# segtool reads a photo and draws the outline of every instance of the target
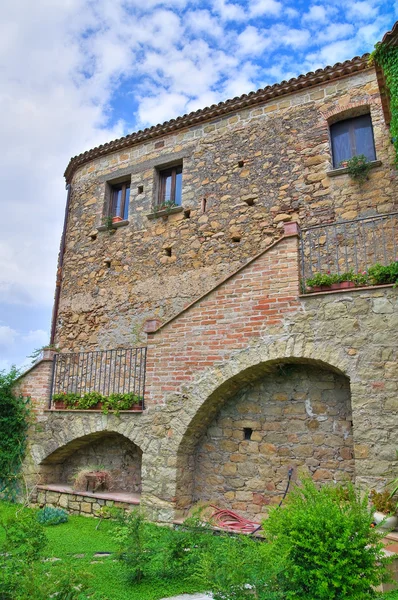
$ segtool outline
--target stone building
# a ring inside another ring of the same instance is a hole
[[[315,273],[362,273],[376,263],[389,264],[397,259],[397,185],[394,148],[389,135],[389,104],[381,70],[376,71],[365,55],[223,102],[111,142],[71,159],[65,173],[68,191],[65,227],[61,244],[51,339],[58,351],[51,350],[20,380],[20,389],[31,396],[37,418],[30,433],[25,470],[37,501],[63,505],[74,511],[93,514],[106,502],[141,503],[154,519],[171,521],[199,501],[210,501],[259,520],[282,497],[289,468],[307,470],[319,482],[353,479],[369,488],[382,485],[394,464],[397,435],[398,291],[390,284],[374,286],[364,278],[355,287],[307,293],[306,279]],[[103,396],[135,390],[139,406],[117,413],[91,409],[57,409],[52,394],[100,392]],[[113,491],[77,493],[70,487],[72,473],[84,465],[101,465],[115,474]],[[370,162],[369,178],[360,183],[350,176],[344,161],[363,153]],[[395,28],[382,41],[395,44]]]

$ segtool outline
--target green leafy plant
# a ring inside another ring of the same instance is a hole
[[[54,526],[68,521],[68,513],[64,510],[60,508],[56,508],[47,506],[37,512],[37,519],[39,523],[45,526]]]
[[[368,497],[361,498],[360,494],[350,485],[344,486],[344,493],[340,486],[328,485],[317,488],[310,478],[304,478],[299,486],[292,489],[284,507],[271,510],[269,517],[263,524],[266,536],[272,547],[272,554],[285,559],[285,569],[278,580],[286,600],[300,599],[325,600],[364,600],[375,596],[374,587],[387,578],[386,571],[387,562],[383,554],[380,534],[372,528],[372,514],[368,509]]]
[[[352,179],[356,180],[359,184],[363,184],[368,178],[368,175],[371,167],[370,163],[366,157],[362,154],[351,157],[347,162],[347,170]]]
[[[103,217],[102,222],[102,226],[106,228],[109,231],[113,232],[114,229],[113,224],[113,220],[112,216],[108,215],[108,216]]]
[[[13,389],[19,376],[18,370],[13,366],[7,374],[4,370],[0,372],[0,492],[4,494],[7,498],[15,500],[18,491],[20,480],[20,472],[23,459],[25,454],[27,439],[27,433],[30,417],[29,400],[24,398],[18,394],[14,393]]]
[[[398,261],[395,261],[386,266],[377,263],[368,269],[368,273],[369,277],[373,284],[377,285],[384,284],[394,284],[398,283]]]
[[[32,364],[35,364],[39,358],[41,358],[42,355],[44,350],[51,349],[59,352],[59,348],[54,344],[47,344],[47,345],[34,349],[32,353],[27,357],[32,359]]]
[[[134,405],[141,405],[143,398],[132,392],[126,393],[116,393],[106,396],[94,391],[95,392],[89,392],[81,396],[75,393],[65,393],[65,392],[54,394],[52,398],[54,402],[63,402],[66,408],[84,410],[93,408],[98,404],[102,405],[101,407],[103,414],[107,414],[111,409],[118,416],[121,410],[128,410]]]
[[[312,277],[306,280],[306,285],[309,287],[322,287],[320,286],[330,287],[334,283],[336,283],[338,279],[337,275],[317,273]]]
[[[392,141],[394,145],[396,153],[396,163],[398,166],[398,48],[397,46],[378,43],[370,58],[370,62],[376,62],[382,69],[385,77],[386,85],[389,91],[389,101],[391,113],[390,132]]]

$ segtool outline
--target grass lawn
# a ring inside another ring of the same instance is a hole
[[[116,552],[117,548],[112,535],[114,523],[104,520],[97,531],[95,528],[98,523],[97,519],[75,516],[70,516],[68,522],[52,527],[46,527],[45,531],[48,539],[48,545],[45,551],[45,556],[49,558],[59,558],[74,569],[85,572],[91,575],[90,587],[109,600],[157,600],[164,597],[199,591],[184,581],[169,581],[153,583],[130,584],[126,581],[124,565],[114,560],[114,556],[104,557],[93,557],[98,552]],[[12,516],[22,507],[18,505],[0,502],[0,521]],[[0,527],[0,549],[4,539],[4,532]],[[75,556],[83,554],[85,558],[78,558]],[[46,568],[53,563],[45,563]]]
[[[44,556],[49,559],[60,559],[65,567],[77,572],[88,574],[89,578],[89,584],[93,599],[108,600],[158,600],[165,597],[186,593],[199,592],[196,585],[182,579],[174,580],[159,580],[137,584],[130,584],[126,578],[126,570],[124,564],[116,560],[117,545],[114,538],[115,523],[108,520],[102,521],[97,531],[98,519],[75,516],[70,516],[68,522],[56,526],[44,528],[49,542],[44,552]],[[20,510],[30,510],[17,505],[0,502],[0,521],[6,520]],[[46,571],[61,565],[59,561],[49,561],[41,563]],[[398,591],[382,595],[383,600],[398,600]],[[4,530],[0,527],[0,553],[4,538]],[[94,556],[99,553],[111,553],[110,556]]]

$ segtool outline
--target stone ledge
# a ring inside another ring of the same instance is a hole
[[[42,485],[38,485],[37,488],[39,490],[59,493],[84,497],[95,498],[105,500],[111,500],[117,502],[121,502],[136,505],[140,505],[140,493],[122,492],[94,492],[78,490],[74,490],[71,486],[64,484],[46,484]]]
[[[329,171],[326,172],[327,176],[331,177],[335,177],[341,175],[348,174],[348,169],[347,167],[343,167],[341,168],[335,168]],[[371,161],[370,160],[369,165],[371,169],[378,167],[382,165],[382,161],[378,160],[374,160],[376,161]]]
[[[335,290],[315,292],[309,292],[300,294],[298,298],[307,298],[315,296],[335,294],[344,293],[349,293],[361,291],[373,290],[377,290],[387,288],[393,288],[397,284],[382,284],[382,285],[355,287],[348,288]]]
[[[100,414],[104,414],[101,408],[97,410],[95,409],[65,409],[49,408],[44,410],[45,413],[87,413]],[[142,414],[144,411],[144,409],[129,409],[127,410],[122,410],[118,411],[118,414]],[[115,414],[116,411],[110,410],[105,414]]]
[[[110,231],[117,228],[126,226],[130,223],[129,222],[128,220],[125,220],[113,223],[112,222],[112,227],[109,227],[105,225],[101,225],[96,229],[99,231]]]
[[[174,206],[176,207],[168,208],[166,209],[153,212],[146,215],[149,220],[153,220],[157,218],[164,217],[168,217],[169,215],[178,213],[183,211],[185,207],[181,206]]]

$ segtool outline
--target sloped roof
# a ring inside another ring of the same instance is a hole
[[[362,57],[358,57],[330,66],[276,84],[216,104],[179,117],[106,143],[72,158],[69,163],[64,174],[66,181],[70,182],[77,168],[94,159],[136,144],[191,126],[234,112],[238,110],[265,102],[275,97],[283,96],[306,88],[310,88],[369,68],[368,62],[369,54],[364,54]],[[393,29],[390,35],[396,28],[396,24]]]
[[[381,44],[397,46],[398,44],[398,21],[396,21],[393,26],[391,30],[385,33],[381,42]]]

